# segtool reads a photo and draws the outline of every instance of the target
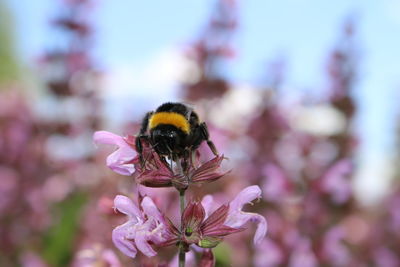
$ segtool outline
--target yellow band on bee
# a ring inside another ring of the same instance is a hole
[[[161,124],[173,125],[187,134],[191,133],[190,132],[190,125],[187,119],[181,114],[173,112],[158,112],[151,116],[151,117],[149,121],[149,129],[152,129],[156,127]]]

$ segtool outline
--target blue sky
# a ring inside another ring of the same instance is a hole
[[[257,0],[238,1],[239,9],[240,26],[234,38],[234,46],[237,51],[237,56],[227,68],[227,75],[240,82],[253,82],[259,80],[268,61],[279,55],[284,55],[288,62],[288,86],[316,90],[323,87],[326,78],[324,70],[328,53],[338,38],[340,28],[344,19],[350,14],[356,14],[359,18],[358,40],[362,52],[360,82],[356,93],[361,99],[360,103],[362,110],[361,127],[366,127],[375,134],[384,135],[395,107],[396,88],[400,87],[400,54],[397,49],[400,45],[400,2],[395,0],[352,0],[325,1],[315,0],[285,0],[279,1]],[[198,36],[209,15],[214,0],[196,0],[146,1],[124,0],[113,1],[97,0],[95,13],[91,15],[96,25],[96,41],[95,54],[104,69],[112,69],[124,65],[139,65],[149,60],[155,55],[167,49],[179,49]],[[57,36],[51,32],[48,22],[59,6],[56,0],[22,0],[16,1],[6,0],[16,15],[18,44],[21,58],[28,62],[40,55],[45,47],[49,47]],[[371,138],[371,142],[381,142],[388,138]],[[376,149],[391,145],[381,143],[376,145]]]
[[[227,65],[226,72],[232,79],[240,83],[253,83],[259,81],[268,61],[282,55],[287,59],[288,69],[286,87],[317,92],[326,85],[325,67],[328,53],[337,41],[343,21],[351,14],[356,14],[359,19],[357,38],[361,53],[360,79],[355,94],[358,98],[360,112],[356,130],[361,133],[364,144],[361,149],[371,160],[385,158],[393,146],[394,119],[400,108],[398,104],[400,83],[400,1],[396,0],[282,0],[278,1],[266,0],[238,0],[240,25],[233,42],[238,55]],[[153,66],[148,63],[169,51],[177,51],[197,38],[206,22],[214,0],[180,0],[160,1],[116,0],[112,1],[96,0],[97,8],[92,16],[96,26],[96,45],[94,53],[103,69],[112,72],[119,69],[140,70],[142,65]],[[6,0],[15,14],[20,56],[28,64],[57,38],[51,31],[48,22],[59,7],[56,0]],[[144,86],[143,101],[152,97],[148,92],[163,83],[156,83],[148,88],[140,82],[137,86]],[[167,98],[170,91],[162,95]]]

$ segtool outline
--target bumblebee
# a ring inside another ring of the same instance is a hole
[[[190,152],[195,151],[203,141],[206,141],[214,155],[218,155],[217,149],[213,143],[209,138],[209,133],[205,122],[200,122],[199,117],[193,109],[181,103],[173,103],[169,102],[161,105],[154,111],[148,112],[143,119],[140,131],[136,139],[136,148],[139,154],[141,162],[143,163],[143,155],[142,157],[143,148],[142,141],[146,140],[156,152],[161,156],[168,157],[174,160],[180,157],[184,157],[188,156]]]

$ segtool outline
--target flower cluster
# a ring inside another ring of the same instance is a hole
[[[225,236],[245,230],[246,222],[253,222],[257,224],[257,228],[254,238],[254,243],[259,244],[266,234],[267,226],[265,218],[259,214],[243,211],[244,205],[260,198],[262,193],[260,188],[255,185],[244,189],[229,203],[218,206],[211,195],[204,196],[202,201],[191,200],[182,211],[179,226],[175,226],[170,219],[159,210],[150,196],[139,197],[139,206],[135,205],[132,200],[125,196],[119,195],[114,199],[114,206],[116,210],[128,216],[128,220],[123,224],[115,228],[112,235],[113,242],[119,250],[128,256],[134,258],[139,250],[146,256],[151,257],[157,254],[154,248],[172,245],[178,245],[184,253],[188,252],[192,244],[204,249],[211,249],[218,245]],[[174,187],[182,194],[192,184],[200,185],[207,182],[213,182],[228,173],[219,169],[225,156],[217,156],[205,162],[198,162],[198,151],[193,152],[194,158],[182,158],[170,163],[167,158],[159,155],[153,150],[150,144],[143,142],[142,158],[146,159],[142,163],[135,147],[135,136],[122,137],[105,131],[99,131],[94,134],[94,140],[96,144],[107,144],[117,146],[116,150],[107,157],[106,163],[109,168],[122,175],[134,176],[138,184],[150,187]],[[207,250],[206,258],[212,258],[212,252]]]
[[[169,231],[165,219],[150,197],[144,197],[141,202],[141,210],[126,196],[118,195],[114,200],[114,206],[116,210],[128,216],[128,221],[122,225],[119,226],[113,230],[112,237],[114,244],[126,255],[135,258],[138,249],[144,254],[149,257],[156,255],[156,253],[152,248],[149,242],[156,244],[160,244],[169,239]]]
[[[149,187],[167,187],[174,186],[179,189],[186,189],[191,184],[200,184],[217,180],[227,173],[219,170],[219,168],[224,158],[223,156],[217,156],[206,162],[197,166],[194,162],[190,162],[184,174],[176,174],[171,166],[164,158],[160,156],[153,150],[149,144],[143,142],[143,158],[145,158],[145,163],[142,165],[139,160],[139,156],[135,148],[135,139],[133,136],[123,137],[104,131],[99,131],[94,134],[94,142],[97,144],[105,144],[117,146],[119,148],[108,156],[106,162],[107,166],[115,172],[120,174],[129,176],[135,174],[138,183]]]
[[[266,234],[267,228],[267,224],[265,218],[259,214],[242,211],[244,205],[256,199],[260,198],[261,192],[259,186],[249,186],[243,190],[228,204],[222,205],[218,208],[214,209],[215,205],[211,195],[205,196],[201,202],[191,201],[184,210],[181,220],[182,232],[174,228],[175,238],[169,242],[176,242],[181,236],[187,244],[195,244],[200,247],[205,248],[213,248],[222,241],[222,237],[231,234],[244,230],[243,226],[249,221],[257,223],[257,230],[254,239],[254,243],[258,244]]]

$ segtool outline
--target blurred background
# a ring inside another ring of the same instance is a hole
[[[253,246],[251,241],[254,228],[228,238],[214,250],[218,266],[400,266],[400,170],[397,163],[400,151],[400,108],[398,101],[400,94],[400,38],[396,37],[400,29],[400,2],[393,0],[372,1],[358,0],[319,1],[313,0],[251,1],[229,0],[115,1],[93,0],[0,0],[0,266],[154,266],[172,261],[177,249],[161,250],[157,257],[149,259],[139,255],[134,261],[121,254],[111,243],[111,230],[124,221],[124,217],[113,212],[113,199],[118,193],[135,197],[135,184],[132,178],[115,174],[104,166],[110,148],[95,148],[92,139],[93,131],[106,130],[122,135],[136,134],[144,114],[167,101],[179,101],[193,105],[210,129],[211,137],[220,152],[229,157],[227,164],[232,173],[196,194],[213,193],[220,203],[231,200],[244,186],[256,184],[263,188],[263,199],[251,209],[265,216],[269,225],[269,232],[261,245]],[[173,189],[147,189],[163,211],[176,209],[177,199]]]

